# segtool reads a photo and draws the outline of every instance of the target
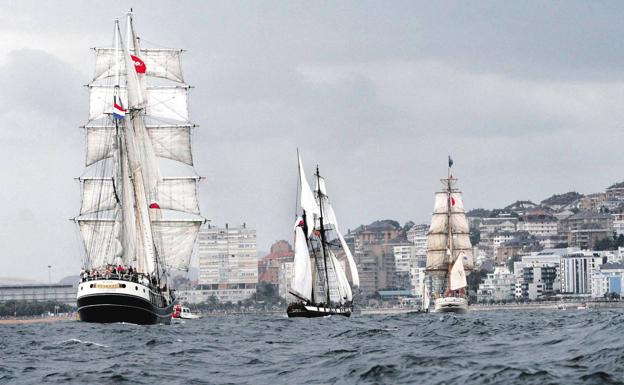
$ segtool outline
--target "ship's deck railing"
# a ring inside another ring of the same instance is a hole
[[[138,283],[142,284],[146,286],[151,286],[150,281],[147,275],[135,273],[131,274],[107,273],[99,274],[96,275],[92,274],[81,277],[80,282],[85,282],[97,280],[119,280],[131,282]]]

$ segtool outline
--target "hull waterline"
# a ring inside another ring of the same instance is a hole
[[[465,298],[457,297],[442,297],[435,300],[435,313],[458,313],[462,314],[468,312],[468,302]]]
[[[173,304],[167,304],[162,295],[141,284],[132,282],[101,280],[80,283],[77,297],[78,315],[80,321],[98,323],[114,323],[121,322],[145,325],[156,324],[170,324],[173,311]]]
[[[304,318],[313,318],[324,317],[332,315],[338,315],[348,317],[350,317],[353,308],[347,307],[336,308],[328,307],[323,307],[310,305],[296,304],[290,304],[287,310],[287,314],[289,318],[295,318],[299,317]]]

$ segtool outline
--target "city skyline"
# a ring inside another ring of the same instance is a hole
[[[624,50],[617,38],[624,30],[618,18],[624,6],[616,2],[592,3],[491,3],[463,4],[422,2],[313,4],[269,2],[242,5],[222,2],[175,4],[137,1],[132,4],[145,42],[169,47],[184,46],[184,75],[193,86],[190,113],[195,124],[195,165],[206,180],[200,187],[201,213],[215,224],[246,222],[258,231],[258,250],[266,250],[277,238],[291,241],[297,178],[295,149],[299,147],[309,175],[318,163],[330,186],[329,192],[344,230],[382,218],[428,223],[439,178],[446,176],[446,155],[451,154],[467,208],[499,208],[521,198],[539,201],[555,193],[600,191],[621,179],[622,105],[624,98]],[[90,82],[93,59],[91,47],[111,44],[112,18],[121,16],[131,5],[125,2],[92,3],[72,2],[63,7],[31,1],[10,4],[3,12],[0,83],[5,91],[0,112],[5,124],[0,145],[5,186],[0,193],[3,218],[1,236],[8,271],[2,274],[48,281],[48,265],[52,265],[52,281],[78,273],[81,249],[77,228],[68,220],[79,212],[79,184],[71,179],[80,175],[84,162],[84,132],[78,127],[86,122],[88,94],[81,86]]]

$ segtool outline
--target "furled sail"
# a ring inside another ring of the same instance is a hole
[[[293,277],[290,290],[293,295],[305,300],[311,300],[312,290],[312,274],[310,257],[306,237],[301,226],[297,225],[301,219],[298,219],[297,224],[295,227],[295,245],[294,268]]]

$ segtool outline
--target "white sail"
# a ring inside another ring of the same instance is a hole
[[[192,125],[148,125],[145,126],[150,139],[155,156],[174,160],[191,165],[193,164],[191,148],[191,131]],[[115,126],[89,125],[86,128],[87,145],[86,158],[86,165],[88,166],[104,159],[112,157],[115,132]]]
[[[342,234],[336,229],[337,234],[343,249],[347,257],[347,261],[349,266],[350,271],[353,285],[355,287],[359,287],[360,283],[359,278],[359,273],[353,256]]]
[[[451,269],[450,276],[450,290],[458,290],[467,286],[466,274],[465,274],[463,262],[464,256],[463,254],[460,254],[453,265]]]
[[[311,264],[306,237],[301,226],[296,225],[295,230],[295,245],[294,268],[293,277],[290,290],[293,294],[302,299],[311,300],[312,290],[312,275]]]
[[[108,263],[113,263],[113,258],[115,253],[114,232],[113,233],[114,220],[108,219],[81,219],[77,220],[84,244],[86,255],[92,266],[102,266]]]
[[[156,119],[161,122],[165,122],[170,121],[188,123],[189,120],[187,98],[189,86],[148,86],[146,89],[146,95],[136,95],[140,100],[139,104],[143,104],[143,97],[148,101],[145,107],[145,111],[146,117]],[[90,84],[90,102],[89,121],[95,121],[106,117],[106,115],[112,113],[112,100],[114,92],[114,86]],[[124,102],[128,99],[126,87],[120,87],[120,97]],[[133,108],[139,105],[134,106],[128,101],[128,106]]]
[[[327,188],[325,179],[321,177],[317,177],[317,191],[321,191],[322,198],[317,201],[317,203],[321,208],[323,216],[323,222],[326,224],[333,225],[333,228],[336,233],[347,258],[347,260],[354,288],[359,286],[359,274],[352,254],[339,228],[336,215],[332,205],[329,201],[327,194]]]
[[[154,234],[154,239],[160,262],[166,267],[181,270],[187,270],[191,259],[201,225],[204,221],[203,219],[189,220],[170,220],[163,219],[154,221],[152,227]]]
[[[90,213],[94,212],[110,210],[116,207],[117,202],[116,200],[112,178],[87,178],[81,179],[82,185],[82,203],[80,211],[80,214]]]
[[[350,302],[352,299],[352,292],[344,270],[339,262],[333,253],[330,253],[332,262],[337,279],[338,288],[340,295],[340,303]]]
[[[86,164],[88,168],[81,180],[82,190],[82,203],[79,217],[75,218],[83,238],[86,252],[87,266],[98,267],[106,263],[118,261],[118,256],[142,273],[162,272],[168,268],[187,270],[196,242],[200,225],[205,221],[199,214],[197,184],[200,179],[196,176],[163,177],[159,168],[160,158],[169,159],[192,166],[191,131],[193,125],[189,123],[187,97],[189,87],[184,83],[180,62],[181,50],[167,49],[142,49],[133,29],[132,18],[128,13],[126,45],[120,41],[121,32],[116,21],[115,48],[97,48],[94,81],[90,86],[89,122],[86,126]],[[114,101],[125,109],[125,118],[111,116]],[[145,74],[140,71],[140,60],[145,64]],[[174,214],[172,218],[164,214],[170,212]],[[105,78],[115,77],[114,82]],[[180,165],[179,170],[187,168]]]
[[[175,160],[189,165],[193,165],[193,159],[191,149],[191,125],[168,126],[164,125],[154,126],[147,125],[146,127],[156,156]]]
[[[146,64],[146,75],[170,80],[182,83],[184,82],[182,73],[180,57],[183,51],[179,49],[147,49],[143,48],[137,56],[133,49],[129,52],[138,57]],[[93,80],[95,81],[109,77],[115,76],[117,68],[115,61],[115,49],[107,47],[95,47],[96,59],[95,71]],[[126,72],[125,65],[121,59],[119,67],[120,75],[125,76]]]
[[[301,191],[301,208],[305,211],[306,215],[307,234],[308,238],[312,233],[314,229],[315,217],[320,215],[320,211],[313,193],[307,181],[300,156],[298,156],[298,163],[300,179]]]
[[[430,305],[430,296],[426,285],[423,281],[422,288],[422,300],[421,298],[422,304],[422,309],[425,310],[429,309]]]
[[[168,209],[195,214],[199,214],[199,206],[197,189],[198,177],[188,177],[186,178],[166,178],[158,182],[155,200],[161,209]]]
[[[433,209],[434,214],[446,214],[448,211],[448,195],[444,192],[439,192],[435,194],[434,211]]]

